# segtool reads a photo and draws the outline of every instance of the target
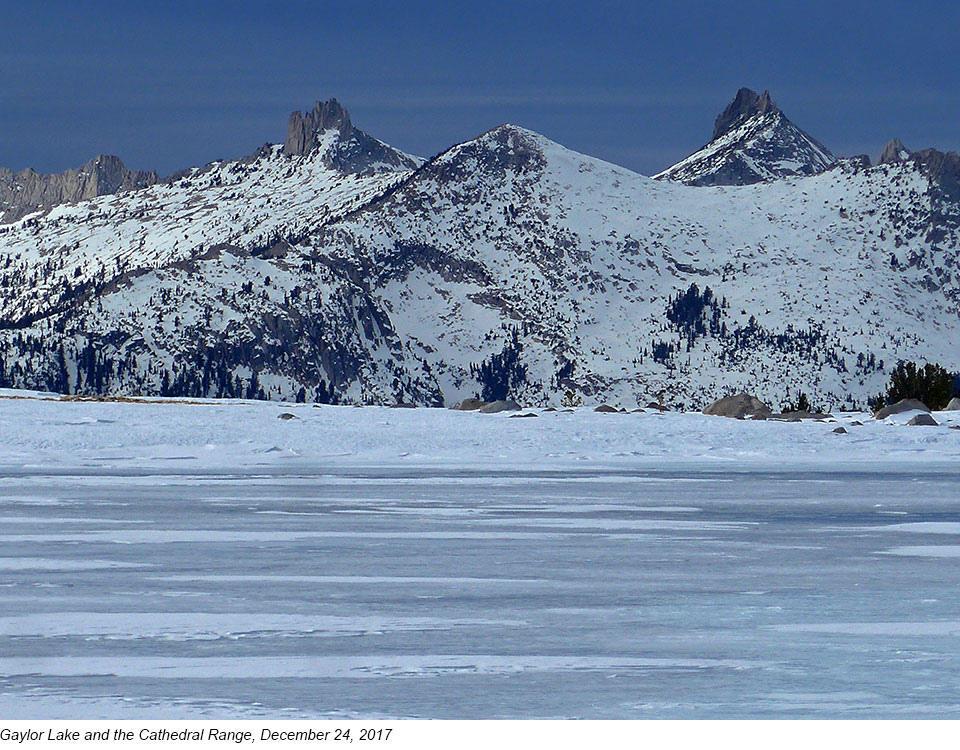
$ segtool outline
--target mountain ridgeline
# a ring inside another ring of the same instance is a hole
[[[653,178],[574,152],[524,128],[505,124],[425,160],[403,153],[355,127],[345,108],[333,99],[291,116],[285,141],[242,158],[192,168],[162,180],[102,157],[76,171],[50,176],[0,171],[0,290],[0,386],[83,394],[254,398],[344,403],[450,405],[466,397],[509,397],[534,405],[559,404],[563,395],[630,406],[660,395],[669,405],[694,407],[741,388],[774,402],[787,391],[812,393],[826,406],[860,405],[881,389],[900,360],[931,360],[960,371],[960,156],[934,150],[912,151],[893,140],[874,166],[868,157],[839,158],[791,122],[768,95],[743,89],[717,119],[707,146]]]

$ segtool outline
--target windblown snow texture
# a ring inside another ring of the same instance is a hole
[[[849,434],[835,435],[836,422],[756,422],[681,413],[603,414],[588,407],[526,419],[451,410],[326,407],[227,401],[191,403],[86,403],[25,399],[0,399],[0,541],[0,715],[39,718],[776,718],[955,718],[960,626],[956,604],[960,459],[960,412],[936,413],[940,427],[911,427],[854,414],[839,416]]]

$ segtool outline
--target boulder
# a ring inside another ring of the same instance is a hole
[[[285,412],[278,415],[278,418],[282,420],[292,420],[298,418],[293,413]]]
[[[531,412],[529,413],[513,414],[508,418],[534,418],[538,417],[538,414]]]
[[[646,405],[646,409],[647,408],[663,412],[668,411],[667,407],[657,402],[650,402]]]
[[[764,419],[772,415],[772,410],[765,404],[754,396],[741,392],[741,393],[723,398],[710,405],[703,410],[703,414],[741,419],[749,417],[754,418]]]
[[[944,411],[951,411],[960,410],[960,398],[956,397],[953,397],[944,408]]]
[[[479,407],[479,412],[486,414],[500,413],[506,411],[518,411],[521,407],[515,402],[511,400],[498,400],[493,402],[485,404]]]
[[[834,429],[832,433],[839,434],[847,434],[847,430],[842,426],[841,426]]]
[[[453,410],[470,411],[478,410],[488,404],[485,401],[474,398],[468,398],[451,407]]]
[[[916,410],[929,413],[930,409],[922,402],[916,399],[904,399],[896,403],[882,408],[874,413],[874,418],[880,420],[893,415]]]
[[[817,413],[806,411],[792,411],[774,415],[773,414],[772,419],[788,421],[793,422],[807,420],[825,420],[832,416],[824,413]]]
[[[606,404],[601,404],[594,409],[595,412],[604,413],[618,413],[618,410],[615,408]]]
[[[922,413],[910,419],[907,423],[908,426],[938,426],[938,422],[928,413]]]

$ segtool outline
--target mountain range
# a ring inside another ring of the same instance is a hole
[[[960,157],[953,152],[913,151],[892,140],[874,166],[867,156],[840,158],[792,123],[766,93],[742,89],[717,119],[706,146],[653,178],[575,152],[525,128],[504,124],[426,160],[402,152],[359,130],[335,99],[291,115],[285,140],[240,159],[215,162],[166,177],[127,170],[117,158],[103,156],[62,176],[0,170],[0,386],[73,393],[232,397],[347,403],[450,405],[466,397],[503,398],[544,406],[566,400],[633,406],[657,398],[674,407],[696,407],[743,388],[776,404],[802,389],[820,406],[862,405],[883,386],[898,360],[927,360],[960,371],[960,267]]]

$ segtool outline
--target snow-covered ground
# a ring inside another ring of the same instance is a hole
[[[956,586],[960,553],[960,434],[960,414],[936,414],[940,428],[877,422],[862,414],[837,415],[838,422],[746,422],[694,414],[545,412],[528,419],[428,409],[355,408],[248,402],[162,403],[86,403],[0,397],[0,714],[35,717],[303,717],[326,716],[540,717],[957,716],[960,623]]]

